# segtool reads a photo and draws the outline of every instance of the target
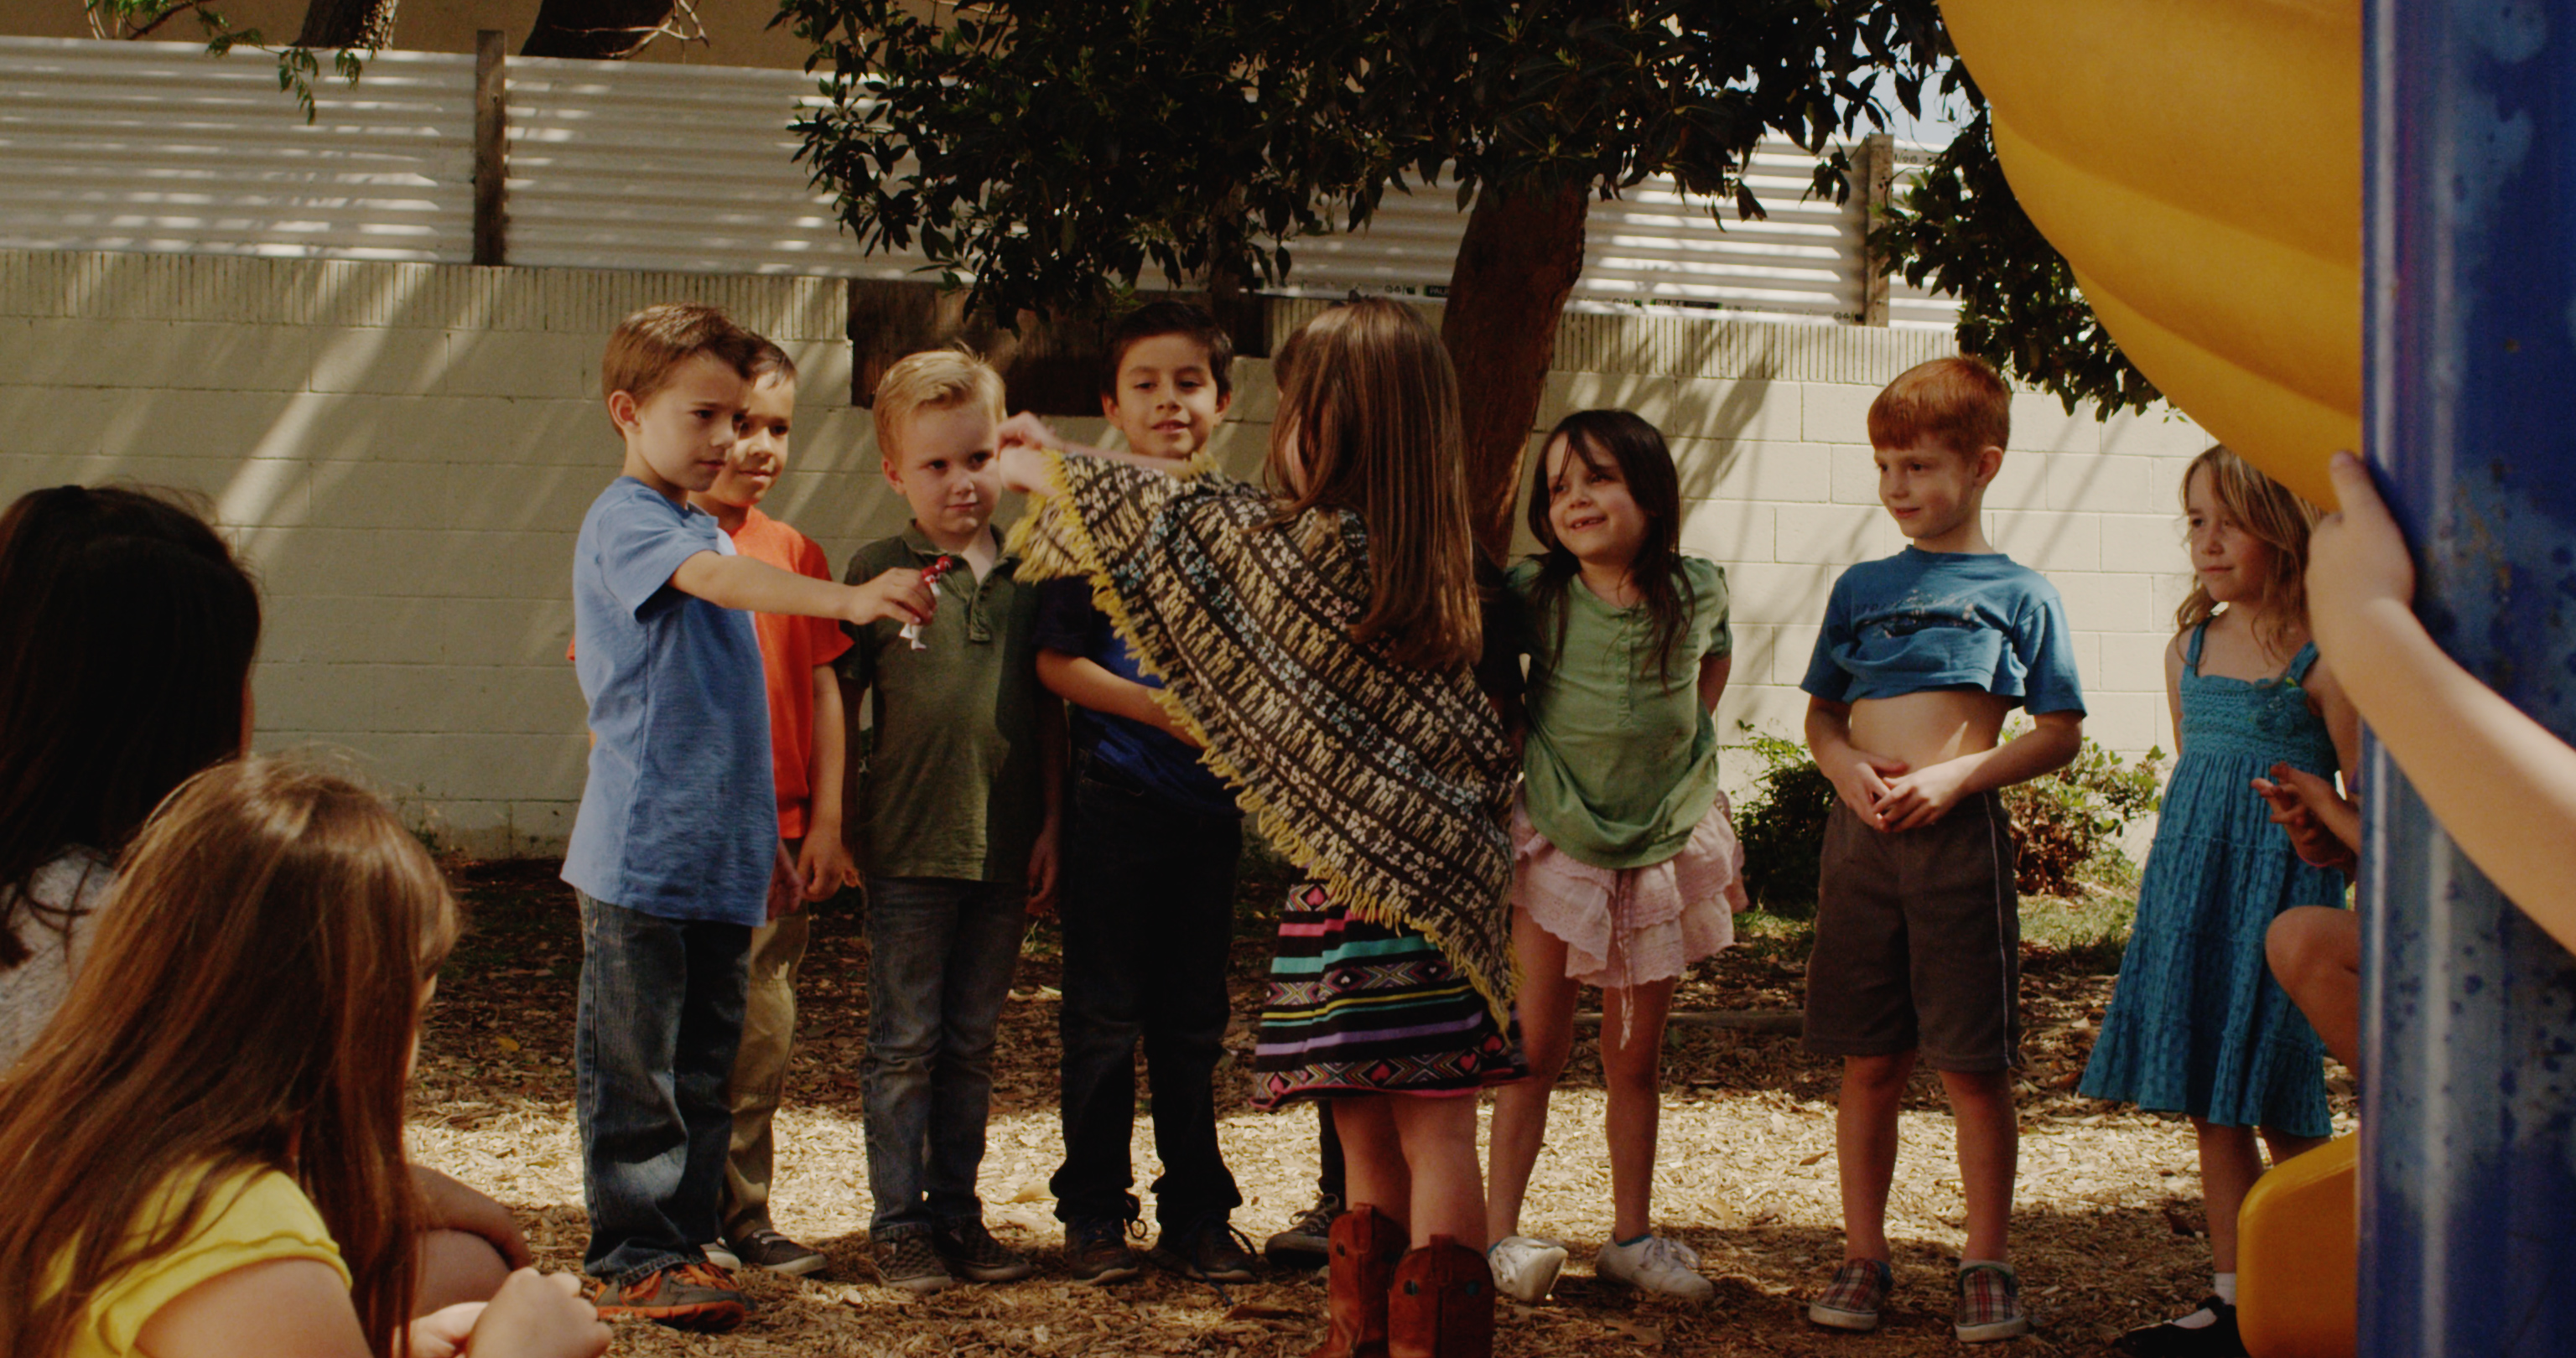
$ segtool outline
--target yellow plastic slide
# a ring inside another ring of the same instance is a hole
[[[2084,295],[2129,357],[2203,428],[2295,491],[2331,508],[2326,462],[2334,450],[2360,445],[2360,14],[2354,0],[1945,0],[1940,5],[1962,59],[1989,101],[2000,162],[2027,214],[2072,265]]]
[[[1990,104],[1998,155],[2023,209],[2072,266],[2085,297],[2126,353],[2174,402],[2220,440],[2313,502],[2334,505],[2325,463],[2336,449],[2360,446],[2360,12],[2353,0],[1941,0],[1956,47]],[[2354,1352],[2356,1324],[2355,1138],[2345,1138],[2279,1166],[2259,1181],[2240,1213],[2240,1328],[2255,1358],[2325,1358]]]
[[[2278,1165],[2258,1180],[2239,1213],[2239,1324],[2242,1341],[2254,1358],[2345,1358],[2355,1352],[2357,1323],[2357,1136],[2346,1136]]]

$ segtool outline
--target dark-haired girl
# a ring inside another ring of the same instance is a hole
[[[1602,1048],[1616,1229],[1596,1263],[1599,1277],[1690,1300],[1712,1294],[1689,1247],[1651,1233],[1650,1205],[1658,1119],[1658,1063],[1671,995],[1683,969],[1733,941],[1732,912],[1742,909],[1741,855],[1718,784],[1717,740],[1712,717],[1731,668],[1723,570],[1680,552],[1677,472],[1661,434],[1624,410],[1571,414],[1551,433],[1529,503],[1529,529],[1546,550],[1509,573],[1530,661],[1523,790],[1515,809],[1514,945],[1524,975],[1517,1010],[1531,1076],[1501,1090],[1492,1127],[1488,1254],[1501,1291],[1529,1303],[1546,1294],[1568,1253],[1560,1243],[1518,1235],[1519,1210],[1542,1142],[1550,1093],[1569,1056],[1578,988],[1597,984],[1605,994]]]
[[[251,670],[263,623],[259,590],[218,533],[178,495],[144,488],[64,486],[28,492],[0,513],[0,1084],[24,1074],[10,1072],[62,1009],[118,890],[116,863],[153,809],[193,774],[239,756],[252,732]],[[416,1300],[427,1310],[491,1296],[511,1268],[531,1260],[524,1238],[507,1208],[444,1175],[416,1166],[411,1173],[426,1210]]]
[[[161,799],[196,771],[238,753],[247,741],[250,667],[262,625],[259,594],[222,539],[199,517],[174,500],[140,489],[66,486],[27,493],[0,515],[0,1072],[15,1062],[61,1005],[112,885],[111,862]]]

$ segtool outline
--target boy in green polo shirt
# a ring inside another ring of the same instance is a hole
[[[915,516],[903,534],[864,546],[850,564],[850,579],[872,579],[885,570],[953,564],[933,585],[942,605],[913,638],[894,625],[851,628],[854,644],[839,663],[846,711],[868,697],[876,739],[851,801],[849,835],[866,880],[870,1017],[862,1096],[872,1196],[871,1252],[883,1283],[926,1295],[964,1280],[1005,1282],[1029,1275],[1029,1262],[997,1243],[984,1226],[975,1187],[990,1106],[990,1055],[1028,917],[1052,908],[1063,741],[1063,709],[1037,689],[1034,660],[1035,587],[1021,584],[989,521],[1000,490],[995,434],[1003,413],[1003,382],[987,364],[962,351],[936,350],[907,356],[885,373],[872,412],[884,472]]]

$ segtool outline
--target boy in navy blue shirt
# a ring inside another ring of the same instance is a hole
[[[593,738],[588,776],[562,875],[578,894],[585,932],[575,1056],[587,1206],[593,1231],[584,1259],[602,1316],[637,1315],[680,1328],[730,1329],[746,1312],[730,1275],[706,1262],[701,1246],[715,1239],[731,1121],[723,1090],[741,1037],[750,933],[793,901],[795,865],[785,857],[776,819],[764,677],[750,611],[855,620],[928,618],[935,604],[915,572],[890,571],[860,586],[819,581],[736,555],[714,517],[685,503],[686,492],[707,490],[726,463],[747,405],[759,340],[711,307],[662,304],[629,316],[611,336],[603,359],[602,394],[625,448],[621,475],[595,500],[580,529],[573,569],[575,660]]]
[[[1845,1059],[1836,1131],[1847,1256],[1828,1291],[1809,1308],[1813,1323],[1848,1330],[1874,1329],[1892,1282],[1883,1221],[1897,1154],[1900,1096],[1917,1059],[1940,1072],[1953,1109],[1968,1230],[1957,1281],[1956,1337],[1967,1343],[2009,1338],[2029,1330],[2005,1245],[2018,1152],[2011,1069],[2018,1064],[2018,929],[2013,840],[1997,791],[2065,765],[2080,749],[2083,706],[2063,604],[2046,579],[1993,550],[1981,531],[1982,494],[2000,469],[2009,430],[2009,389],[1989,366],[1953,356],[1900,373],[1873,403],[1868,418],[1882,501],[1912,545],[1894,557],[1853,566],[1837,580],[1803,686],[1812,697],[1805,731],[1818,765],[1839,793],[1823,846],[1804,1024],[1807,1050]],[[2017,705],[2031,713],[2033,729],[1998,744],[2004,718]]]
[[[1067,1228],[1069,1268],[1079,1281],[1106,1283],[1134,1276],[1139,1266],[1123,1235],[1139,1204],[1130,1191],[1135,1053],[1142,1039],[1157,1147],[1165,1172],[1154,1184],[1162,1232],[1152,1258],[1187,1277],[1216,1281],[1249,1280],[1253,1264],[1226,1221],[1241,1198],[1217,1142],[1212,1083],[1230,1013],[1226,982],[1241,821],[1232,791],[1200,762],[1197,747],[1156,699],[1159,687],[1092,601],[1087,580],[1049,580],[1039,587],[1038,674],[1045,687],[1071,703],[1076,765],[1060,907],[1064,950],[1061,1106],[1067,1158],[1050,1183]],[[1205,311],[1168,300],[1141,307],[1113,329],[1101,378],[1103,412],[1134,452],[1181,462],[1199,455],[1230,403],[1231,340]]]

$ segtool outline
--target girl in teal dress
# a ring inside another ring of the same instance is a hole
[[[2196,1132],[2215,1275],[2212,1295],[2191,1315],[2125,1334],[2115,1347],[2139,1355],[2242,1355],[2234,1320],[2236,1216],[2263,1166],[2256,1130],[2277,1161],[2313,1147],[2331,1133],[2319,1039],[2266,969],[2264,939],[2273,918],[2290,907],[2342,902],[2341,875],[2303,864],[2252,784],[2281,763],[2329,778],[2353,765],[2358,719],[2308,638],[2303,576],[2314,509],[2221,446],[2200,454],[2185,473],[2184,500],[2196,586],[2180,608],[2165,667],[2180,755],[2163,804],[2114,998],[2079,1089],[2084,1095],[2188,1114]]]

